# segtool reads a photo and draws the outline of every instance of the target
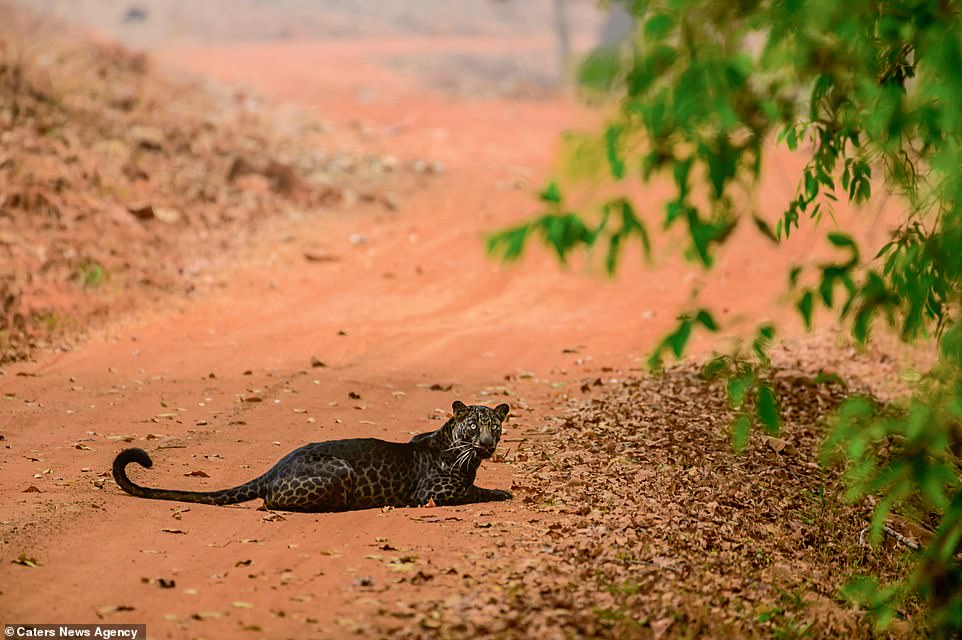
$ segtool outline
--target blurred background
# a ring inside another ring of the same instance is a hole
[[[494,91],[529,95],[557,88],[575,55],[601,42],[612,43],[628,35],[631,20],[618,1],[603,7],[591,0],[466,0],[452,3],[436,0],[387,0],[379,3],[356,0],[213,0],[199,4],[176,0],[147,0],[125,3],[108,0],[19,0],[20,4],[47,15],[87,27],[134,48],[163,49],[179,45],[190,46],[269,41],[376,39],[384,41],[411,39],[440,41],[434,56],[419,52],[394,56],[389,63],[403,73],[420,72],[429,83],[455,91]],[[482,53],[465,42],[487,39],[493,46]]]

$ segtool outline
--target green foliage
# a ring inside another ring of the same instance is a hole
[[[839,257],[823,264],[792,268],[787,279],[797,309],[807,328],[814,326],[819,308],[849,326],[857,342],[867,342],[878,319],[886,322],[906,340],[922,338],[937,342],[941,359],[897,410],[884,410],[858,398],[843,404],[826,445],[826,455],[843,454],[851,484],[850,497],[877,496],[873,528],[877,537],[891,508],[908,509],[935,524],[935,537],[920,555],[916,570],[905,583],[882,588],[867,579],[851,587],[849,595],[865,605],[882,628],[891,620],[898,600],[913,593],[929,600],[933,635],[962,631],[962,463],[962,170],[962,23],[959,2],[951,0],[795,0],[775,2],[708,0],[637,0],[626,4],[637,20],[636,39],[625,49],[608,49],[588,56],[577,77],[593,97],[606,92],[618,105],[599,137],[598,150],[615,189],[633,178],[647,181],[663,174],[674,188],[659,210],[646,203],[643,219],[627,195],[617,196],[588,211],[567,211],[558,186],[552,183],[541,197],[548,211],[541,217],[489,237],[488,251],[509,260],[519,258],[529,237],[539,234],[564,262],[574,250],[602,247],[607,271],[614,274],[624,245],[638,239],[646,255],[650,252],[649,226],[682,227],[689,241],[685,255],[707,269],[743,216],[770,242],[780,243],[807,220],[817,224],[842,199],[857,205],[870,200],[879,186],[898,194],[904,204],[903,222],[877,255],[867,259],[851,235],[833,231],[825,238]],[[766,381],[767,349],[775,328],[758,332],[749,356],[721,356],[706,364],[705,375],[725,377],[734,417],[733,445],[743,447],[756,423],[773,432],[778,426],[778,398]],[[808,157],[791,198],[775,221],[767,220],[742,202],[760,175],[763,154],[772,140]],[[680,316],[677,326],[655,347],[650,363],[659,367],[666,352],[681,357],[694,329],[722,330],[707,309]]]
[[[542,193],[540,197],[547,209],[546,213],[535,219],[491,235],[487,238],[487,253],[509,262],[517,260],[522,256],[525,243],[531,234],[539,233],[546,244],[553,248],[560,262],[564,264],[571,253],[580,248],[590,249],[597,244],[607,244],[605,259],[606,270],[612,275],[615,271],[625,239],[635,236],[639,237],[645,258],[650,258],[651,248],[647,229],[627,198],[615,198],[605,202],[598,208],[600,215],[597,223],[591,226],[581,216],[565,209],[564,200],[557,183],[551,182]]]
[[[91,259],[87,259],[80,262],[77,266],[74,275],[74,279],[80,283],[85,288],[97,288],[105,284],[109,279],[109,273],[104,266],[95,260]]]

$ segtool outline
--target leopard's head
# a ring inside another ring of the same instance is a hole
[[[454,453],[459,464],[478,462],[482,459],[492,457],[501,436],[501,426],[509,412],[509,405],[501,404],[493,409],[483,406],[469,406],[457,400],[452,405],[453,412],[450,451]]]

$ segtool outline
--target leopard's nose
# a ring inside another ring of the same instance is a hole
[[[482,447],[489,448],[493,447],[495,443],[493,436],[489,434],[482,433],[480,437],[479,441]]]

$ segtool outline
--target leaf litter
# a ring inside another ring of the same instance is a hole
[[[506,535],[473,547],[460,580],[445,583],[446,598],[430,597],[411,603],[403,616],[384,606],[369,632],[403,638],[440,637],[573,638],[801,636],[812,637],[874,637],[866,614],[839,596],[841,587],[856,574],[874,574],[886,581],[900,577],[905,569],[905,548],[888,539],[876,547],[859,545],[859,534],[870,518],[871,503],[847,504],[839,468],[824,468],[818,463],[826,416],[853,388],[880,392],[872,381],[886,373],[869,362],[845,386],[833,380],[814,385],[815,371],[800,373],[801,363],[794,360],[775,370],[772,383],[782,405],[783,423],[777,437],[755,433],[741,454],[731,450],[731,416],[721,384],[703,381],[699,368],[687,363],[657,376],[623,380],[606,386],[606,396],[570,402],[560,416],[553,418],[545,438],[533,438],[515,453],[514,498],[535,514]],[[836,363],[826,363],[819,352],[815,361],[853,370],[842,353]],[[918,605],[910,600],[903,615],[915,614]]]

